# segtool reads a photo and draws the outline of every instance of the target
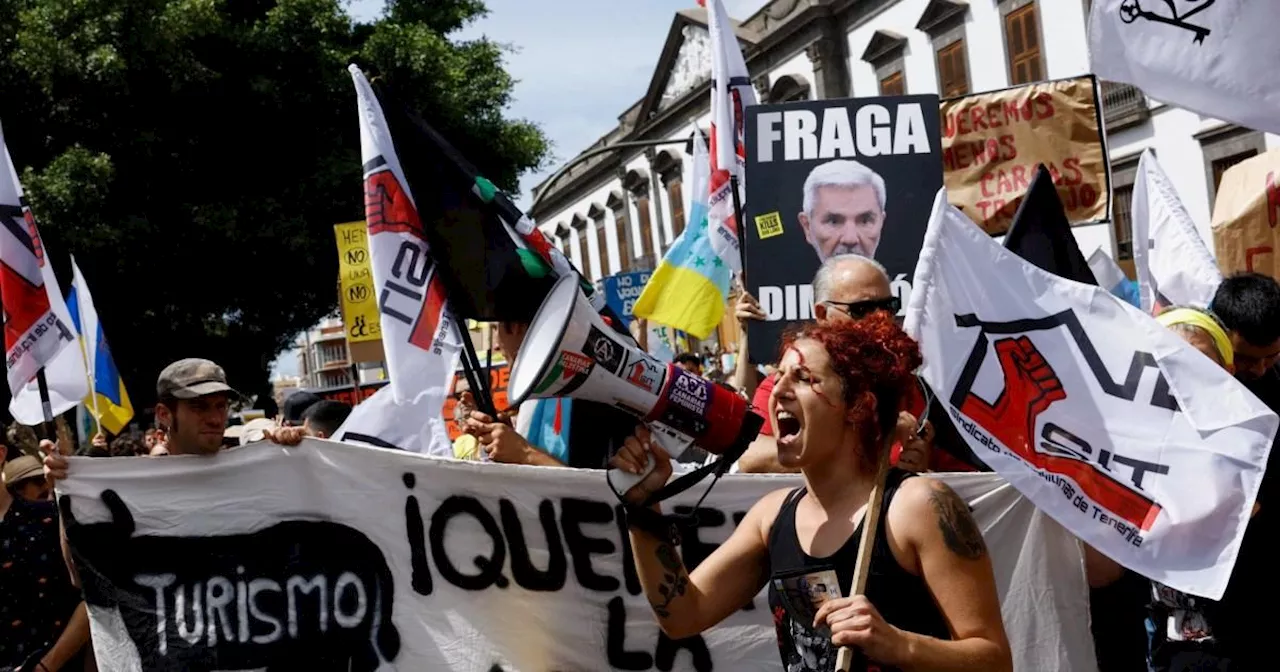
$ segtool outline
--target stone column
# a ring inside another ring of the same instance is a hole
[[[827,34],[817,39],[806,48],[806,55],[811,61],[814,73],[814,99],[841,98],[851,96],[847,51],[847,43],[843,36]]]

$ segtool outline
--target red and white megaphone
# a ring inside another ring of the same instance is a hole
[[[623,337],[607,326],[580,291],[577,277],[565,275],[557,281],[535,315],[511,369],[507,392],[512,408],[531,398],[570,397],[611,405],[648,423],[658,444],[675,459],[693,442],[713,454],[738,453],[754,440],[764,420],[749,409],[747,401],[730,390],[660,360],[623,341]],[[610,480],[623,493],[644,477],[611,469]],[[654,468],[651,459],[644,476]]]

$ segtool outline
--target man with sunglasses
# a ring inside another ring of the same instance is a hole
[[[889,277],[884,267],[875,261],[857,254],[840,254],[828,258],[820,267],[813,280],[814,306],[813,313],[818,323],[858,319],[878,310],[884,310],[896,315],[900,308],[900,300],[892,294]],[[898,466],[914,471],[971,471],[973,467],[942,452],[932,450],[933,429],[930,423],[917,424],[916,419],[922,417],[928,406],[922,388],[919,395],[914,395],[900,419],[899,433],[905,441],[896,447],[891,458]],[[748,473],[767,473],[785,471],[777,461],[777,447],[772,428],[766,423],[757,439],[739,461],[739,470]],[[744,323],[739,367],[734,382],[741,389],[748,389],[756,383],[754,367],[749,366]],[[744,292],[738,302],[737,315],[741,323],[751,319],[763,320],[765,316],[754,297]],[[769,375],[756,386],[752,402],[754,408],[767,408],[775,377]]]

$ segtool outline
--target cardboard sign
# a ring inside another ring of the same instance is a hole
[[[1212,220],[1213,239],[1218,263],[1224,276],[1243,271],[1257,272],[1280,279],[1280,259],[1276,256],[1280,247],[1280,232],[1276,231],[1280,219],[1280,149],[1274,149],[1234,166],[1225,172],[1218,187]]]
[[[1102,127],[1094,76],[1083,77],[1051,81],[945,100],[940,104],[944,174],[949,201],[992,235],[1004,234],[1030,185],[1038,163],[1050,169],[1072,225],[1109,220],[1110,169],[1101,131]]]
[[[99,459],[74,457],[59,492],[90,615],[94,649],[100,669],[116,672],[187,669],[216,670],[284,669],[360,671],[521,672],[624,670],[771,672],[779,669],[778,639],[764,591],[713,628],[679,642],[663,636],[637,579],[622,510],[599,471],[466,462],[312,439],[290,449],[260,443],[205,457]],[[971,506],[990,553],[1016,669],[1042,672],[1095,671],[1079,543],[994,474],[942,475]],[[686,566],[695,567],[726,540],[749,507],[769,492],[802,484],[798,476],[730,475],[720,479],[699,510],[697,527],[685,533],[681,551]],[[696,487],[663,505],[685,513],[703,491]]]
[[[875,259],[887,269],[894,292],[906,307],[911,293],[910,286],[933,200],[943,183],[936,95],[918,95],[809,101],[749,107],[746,111],[747,156],[746,171],[750,192],[743,221],[747,288],[758,300],[767,318],[749,323],[750,357],[755,362],[773,362],[785,328],[813,318],[812,278],[824,259],[849,252]]]
[[[349,344],[381,340],[380,320],[372,275],[366,223],[360,221],[334,225],[337,243],[340,279],[340,298],[342,319],[347,331],[346,335]]]

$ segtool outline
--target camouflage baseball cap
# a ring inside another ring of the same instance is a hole
[[[227,384],[225,372],[221,367],[209,360],[194,358],[186,358],[170,364],[160,373],[157,383],[157,396],[163,398],[168,396],[180,399],[191,399],[207,395],[224,392],[235,395],[236,391]]]

